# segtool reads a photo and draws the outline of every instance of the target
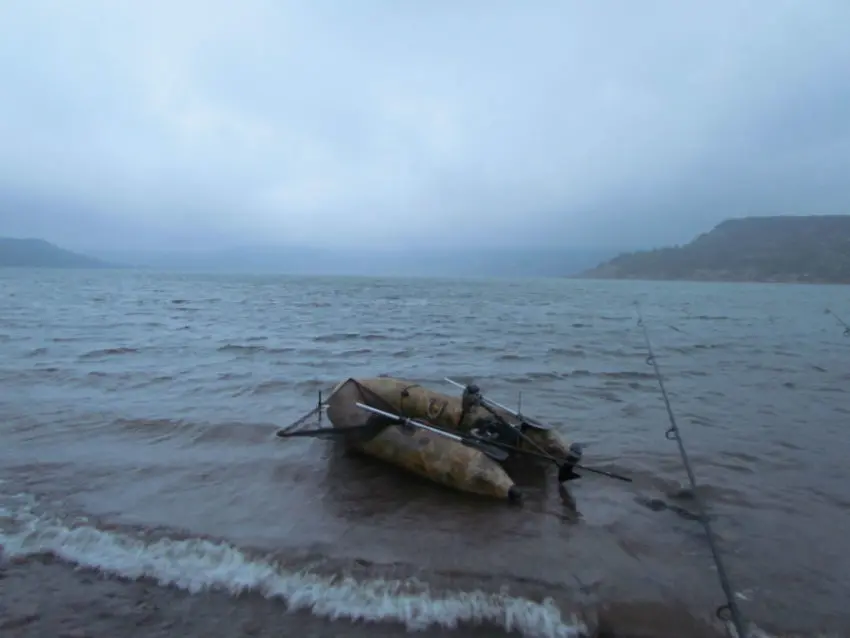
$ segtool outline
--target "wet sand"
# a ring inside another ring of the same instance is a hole
[[[114,638],[118,636],[137,636],[141,638],[213,636],[249,636],[259,638],[295,635],[311,638],[338,636],[342,630],[346,636],[401,636],[411,634],[403,626],[383,623],[354,623],[324,620],[305,612],[288,612],[285,603],[251,593],[235,596],[215,591],[192,594],[146,580],[133,581],[109,577],[92,570],[78,569],[47,554],[24,559],[4,560],[0,569],[0,631],[4,638],[32,638],[46,636],[62,638]],[[615,608],[585,609],[582,619],[588,627],[588,636],[598,638],[670,638],[688,636],[695,638],[715,638],[725,635],[717,625],[695,619],[685,610],[666,630],[658,627],[651,608],[620,605]],[[415,634],[424,637],[517,635],[492,626],[465,626],[455,630],[431,628]],[[670,618],[668,607],[664,613]]]

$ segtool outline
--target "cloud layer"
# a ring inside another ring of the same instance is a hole
[[[850,37],[850,4],[843,0],[681,3],[671,1],[545,2],[355,2],[201,1],[125,3],[97,0],[81,3],[37,1],[2,4],[0,50],[0,234],[37,235],[78,245],[161,246],[187,242],[205,246],[244,243],[361,244],[374,241],[404,245],[458,244],[649,245],[685,240],[727,217],[753,214],[850,213]]]

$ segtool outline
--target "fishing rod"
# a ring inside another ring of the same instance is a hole
[[[494,458],[490,450],[498,452],[501,451],[490,446],[503,446],[500,442],[491,441],[483,442],[475,437],[463,436],[451,433],[444,430],[427,425],[420,422],[385,411],[373,407],[359,402],[354,404],[360,408],[376,415],[435,433],[457,441],[465,445],[469,445],[474,448],[478,447],[482,451]],[[589,471],[594,471],[623,480],[631,481],[631,479],[621,477],[599,470],[593,470],[589,468],[583,468]],[[538,510],[538,513],[545,515],[553,515],[552,512]],[[512,450],[534,455],[534,453],[517,449]],[[505,452],[505,459],[500,460],[504,460],[508,457]],[[563,515],[558,517],[563,519]]]
[[[825,314],[831,314],[836,320],[844,329],[843,336],[850,337],[850,324],[846,323],[841,317],[828,308],[825,309]]]
[[[543,452],[536,452],[519,448],[503,442],[492,440],[485,441],[490,445],[498,446],[503,449],[526,455],[551,461],[557,464],[559,468],[559,483],[569,479],[563,478],[572,468],[576,468],[586,471],[626,482],[633,482],[631,478],[611,472],[594,468],[587,467],[580,464],[569,461],[560,461],[555,457]],[[578,478],[577,474],[569,478]],[[474,438],[481,440],[477,437]]]
[[[473,435],[462,436],[407,418],[357,402],[355,405],[359,408],[404,424],[433,432],[472,447],[477,447],[496,460],[508,460],[508,452],[512,452],[539,457],[555,462],[561,468],[566,467],[565,473],[570,472],[573,467],[628,482],[633,479],[613,473],[593,468],[589,468],[570,461],[560,462],[554,457],[543,452],[537,453],[519,448],[503,442],[483,439]],[[559,483],[565,480],[559,474]]]
[[[479,394],[480,400],[483,406],[488,406],[502,410],[518,419],[522,422],[537,429],[548,430],[552,429],[550,425],[541,422],[523,415],[519,410],[515,411],[489,398]],[[462,390],[467,390],[468,386],[453,380],[445,376],[444,380],[454,386]]]
[[[562,483],[570,479],[579,478],[572,469],[576,468],[626,482],[632,482],[631,478],[614,473],[584,466],[577,462],[582,455],[580,447],[572,451],[574,457],[560,460],[546,452],[541,445],[525,434],[520,428],[509,423],[492,408],[499,408],[519,419],[522,423],[541,430],[550,430],[551,426],[529,419],[505,406],[483,396],[477,386],[466,386],[446,377],[447,382],[460,388],[474,397],[474,401],[490,413],[502,425],[538,451],[536,452],[505,443],[488,439],[488,443],[523,454],[551,461],[559,468],[558,481]]]
[[[646,363],[652,366],[661,391],[670,423],[670,427],[665,433],[666,438],[677,442],[680,454],[688,476],[693,496],[699,511],[699,519],[704,528],[716,567],[718,575],[727,603],[716,610],[716,616],[723,621],[726,610],[730,613],[738,638],[745,638],[749,634],[744,630],[745,624],[744,619],[736,602],[734,593],[719,551],[715,539],[706,511],[697,490],[697,482],[679,430],[655,355],[652,348],[650,337],[641,312],[639,303],[635,302],[638,318],[637,324],[642,330],[648,354]]]

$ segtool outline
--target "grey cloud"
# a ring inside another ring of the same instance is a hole
[[[579,2],[359,3],[196,2],[7,3],[0,11],[5,33],[0,45],[0,187],[0,234],[40,234],[56,241],[157,245],[195,240],[200,243],[363,243],[374,239],[398,245],[475,244],[649,245],[686,240],[726,217],[743,214],[848,212],[850,152],[849,4],[841,0],[813,2]]]

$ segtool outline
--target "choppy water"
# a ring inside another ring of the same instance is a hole
[[[700,525],[684,514],[693,504],[674,496],[687,479],[674,443],[663,438],[668,422],[631,304],[641,300],[658,358],[744,614],[769,631],[850,631],[848,533],[850,529],[850,341],[824,307],[850,318],[847,287],[829,287],[545,281],[452,281],[163,275],[152,273],[7,270],[0,272],[0,525],[0,540],[8,554],[52,551],[67,560],[132,577],[147,575],[193,590],[205,587],[250,588],[336,620],[343,636],[350,618],[403,622],[417,628],[483,620],[533,636],[569,635],[576,626],[570,611],[581,605],[609,604],[664,624],[679,610],[708,617],[723,600]],[[531,482],[523,510],[448,492],[376,463],[340,454],[329,441],[275,439],[273,433],[314,406],[317,391],[349,376],[382,374],[404,377],[452,393],[443,376],[474,379],[490,397],[511,404],[521,390],[525,411],[556,424],[570,437],[588,443],[585,462],[635,477],[632,485],[589,475],[572,486],[581,518],[567,518],[552,479]]]

